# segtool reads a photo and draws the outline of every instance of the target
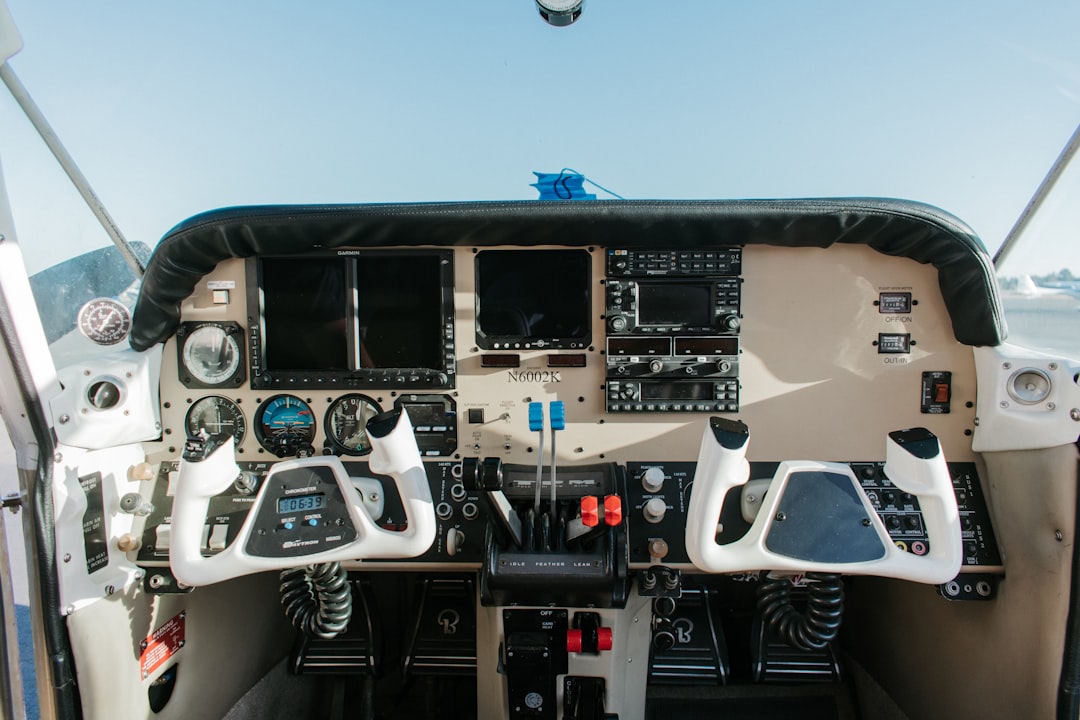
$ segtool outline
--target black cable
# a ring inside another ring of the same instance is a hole
[[[840,574],[824,573],[808,573],[806,577],[812,581],[807,584],[807,609],[805,613],[798,611],[792,604],[790,598],[791,582],[788,578],[764,579],[758,589],[758,607],[767,626],[788,645],[801,650],[824,649],[837,635],[841,624],[843,612],[843,582]]]
[[[352,588],[348,581],[347,572],[339,563],[333,562],[285,570],[281,572],[281,602],[287,617],[296,628],[310,638],[321,639],[331,639],[346,629],[352,617]]]

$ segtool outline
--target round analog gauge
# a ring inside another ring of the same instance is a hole
[[[375,401],[368,397],[358,394],[350,394],[341,397],[332,404],[327,413],[325,422],[326,434],[334,451],[350,455],[363,455],[371,452],[371,446],[366,430],[367,420],[380,413],[381,409]]]
[[[284,457],[292,455],[306,456],[311,454],[316,428],[312,411],[308,404],[291,395],[279,395],[269,399],[262,404],[257,412],[255,425],[257,438],[262,446],[279,457]]]
[[[191,406],[187,414],[185,423],[188,436],[198,435],[203,430],[209,435],[217,435],[223,433],[228,433],[233,437],[235,444],[239,446],[243,441],[246,435],[246,419],[238,405],[225,397],[217,396],[210,396],[199,399]]]
[[[131,323],[131,317],[127,307],[114,299],[106,298],[99,298],[87,302],[79,311],[77,318],[77,324],[80,332],[95,343],[102,345],[113,345],[118,343],[126,337],[130,329]]]
[[[196,380],[207,385],[219,385],[233,377],[239,368],[242,356],[241,351],[236,338],[220,325],[213,324],[198,327],[189,333],[183,342],[182,361],[185,370]]]

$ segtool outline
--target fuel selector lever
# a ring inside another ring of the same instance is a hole
[[[691,493],[686,528],[686,548],[692,563],[703,571],[721,573],[746,572],[761,570],[874,575],[931,584],[946,583],[958,574],[962,561],[962,536],[956,499],[942,448],[935,434],[921,427],[888,433],[884,472],[900,491],[917,496],[927,531],[929,550],[922,558],[897,547],[848,465],[813,461],[784,461],[778,468],[750,530],[739,540],[722,546],[716,543],[717,526],[728,491],[747,482],[750,469],[745,457],[750,435],[745,423],[714,417],[705,431]]]
[[[407,530],[393,532],[379,527],[358,494],[339,458],[330,455],[276,462],[259,487],[255,502],[235,540],[225,550],[209,558],[201,554],[203,530],[210,498],[228,489],[241,474],[233,455],[234,444],[227,435],[189,437],[180,465],[173,507],[170,565],[178,581],[192,586],[205,585],[257,572],[284,569],[311,564],[356,559],[416,557],[428,549],[435,538],[436,523],[428,481],[408,416],[401,408],[372,417],[365,426],[372,446],[370,470],[393,477],[407,516]]]

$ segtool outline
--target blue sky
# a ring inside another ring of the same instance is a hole
[[[1003,238],[1080,119],[1080,2],[844,3],[588,0],[581,20],[571,28],[553,29],[539,20],[531,0],[291,4],[268,2],[90,3],[7,0],[26,47],[10,61],[129,238],[153,245],[174,223],[220,205],[534,198],[531,171],[574,167],[627,198],[754,198],[858,195],[902,197],[936,204],[971,224],[992,250]],[[99,246],[108,242],[8,95],[0,91],[0,157],[31,272],[78,245]],[[1064,214],[1080,203],[1066,200],[1058,223],[1036,229],[1058,241],[1062,254],[1022,252],[1009,263],[1020,271],[1041,272],[1068,264],[1080,271],[1076,218]]]

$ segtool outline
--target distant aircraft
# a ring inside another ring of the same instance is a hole
[[[1037,284],[1029,274],[1020,276],[1016,290],[1017,294],[1028,297],[1040,297],[1062,295],[1080,297],[1080,281],[1057,281],[1050,284]]]

